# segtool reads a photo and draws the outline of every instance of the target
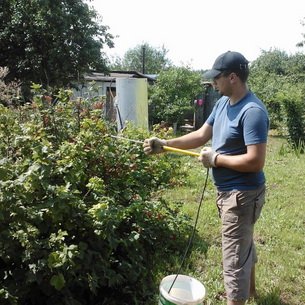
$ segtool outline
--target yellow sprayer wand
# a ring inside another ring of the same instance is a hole
[[[191,156],[198,157],[199,157],[200,154],[189,150],[184,150],[172,147],[167,146],[163,146],[163,149],[166,151],[177,153],[179,153]]]
[[[185,150],[172,147],[167,146],[163,146],[163,148],[164,150],[169,152],[178,153],[191,156],[198,157],[199,157],[200,154],[189,150]],[[113,138],[124,140],[126,140],[130,142],[139,143],[137,144],[142,144],[144,143],[143,141],[135,140],[119,136],[109,135]]]

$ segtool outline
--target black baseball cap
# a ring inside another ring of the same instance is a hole
[[[227,71],[234,71],[245,70],[248,66],[249,61],[244,57],[241,53],[232,51],[226,51],[228,52],[222,54],[217,57],[215,61],[211,70],[207,71],[204,75],[204,77],[208,79],[212,79],[216,77],[221,73]]]

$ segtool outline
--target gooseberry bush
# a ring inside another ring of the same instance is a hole
[[[183,251],[189,229],[189,218],[180,212],[180,203],[168,202],[161,198],[162,190],[181,182],[181,158],[173,155],[151,156],[144,155],[141,146],[127,141],[115,139],[109,135],[116,133],[114,126],[103,118],[103,108],[100,102],[84,100],[71,101],[69,91],[61,90],[55,100],[46,96],[40,86],[34,84],[35,95],[32,103],[12,108],[0,106],[0,300],[1,304],[39,305],[148,304],[157,291],[156,278],[161,269],[170,264],[170,257]],[[147,131],[138,129],[129,124],[122,133],[124,137],[142,140],[151,134]]]

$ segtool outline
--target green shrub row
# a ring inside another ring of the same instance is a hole
[[[179,204],[165,201],[158,195],[158,191],[179,182],[181,168],[180,159],[169,155],[152,157],[145,156],[140,145],[110,137],[115,131],[112,125],[103,119],[102,110],[87,101],[70,101],[69,92],[61,91],[56,102],[43,94],[38,85],[33,103],[16,108],[0,107],[0,300],[1,304],[39,305],[132,304],[145,304],[156,292],[155,280],[159,271],[170,263],[170,254],[179,250],[185,241],[189,227],[187,216],[180,213]],[[123,132],[123,136],[143,140],[149,133],[129,126]]]

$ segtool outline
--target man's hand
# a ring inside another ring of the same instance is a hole
[[[209,147],[205,147],[201,150],[200,155],[198,158],[200,162],[201,161],[206,168],[216,167],[216,164],[215,164],[217,156],[220,154],[216,152]]]
[[[156,154],[164,152],[163,146],[166,146],[167,144],[166,140],[163,140],[156,137],[151,137],[153,138],[145,139],[144,142],[143,146],[144,150],[144,153],[148,155],[152,154]]]

